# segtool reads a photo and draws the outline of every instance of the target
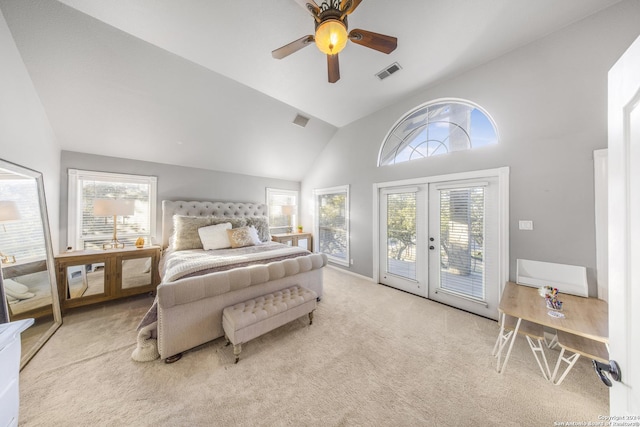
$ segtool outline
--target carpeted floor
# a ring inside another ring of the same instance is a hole
[[[139,363],[129,359],[136,342],[135,326],[152,301],[145,296],[74,311],[65,316],[63,326],[20,373],[21,401],[20,426],[280,426],[352,426],[476,426],[495,425],[518,426],[552,426],[559,421],[598,421],[598,415],[609,414],[608,391],[593,373],[588,360],[581,359],[560,387],[544,381],[525,340],[519,337],[506,372],[498,375],[491,352],[498,332],[498,323],[328,268],[325,272],[325,295],[316,312],[312,327],[302,318],[244,345],[240,363],[234,366],[232,347],[225,347],[221,338],[187,353],[179,362],[169,365],[159,361]],[[550,363],[555,363],[558,351],[550,351]]]

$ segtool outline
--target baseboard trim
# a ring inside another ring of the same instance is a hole
[[[374,278],[369,277],[350,271],[331,264],[327,264],[326,267],[339,271],[346,274],[351,275],[370,282],[374,283],[376,282],[372,279]]]

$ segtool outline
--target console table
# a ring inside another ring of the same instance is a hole
[[[286,244],[293,246],[300,246],[299,242],[306,239],[307,247],[308,251],[312,252],[313,248],[312,243],[312,234],[307,232],[302,232],[300,233],[290,233],[274,234],[271,236],[273,241]]]
[[[158,266],[160,255],[160,246],[151,246],[140,248],[131,246],[120,249],[96,250],[87,250],[68,252],[63,253],[55,257],[57,281],[61,308],[66,309],[129,296],[142,293],[155,291],[160,281]]]

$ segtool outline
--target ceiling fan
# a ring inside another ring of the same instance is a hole
[[[315,35],[308,35],[272,51],[273,58],[281,59],[315,42],[320,51],[327,55],[328,73],[328,81],[335,84],[340,78],[338,54],[345,46],[348,40],[366,47],[388,54],[395,50],[397,46],[397,38],[359,29],[354,29],[347,33],[348,26],[347,15],[351,14],[363,0],[324,0],[319,7],[314,0],[294,0],[305,8],[315,19]]]

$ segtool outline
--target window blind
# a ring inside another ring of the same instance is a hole
[[[462,294],[469,297],[481,300],[485,299],[484,265],[485,253],[485,194],[484,187],[479,187],[440,190],[440,287],[446,290]]]
[[[17,263],[21,263],[45,259],[46,257],[44,239],[44,234],[39,203],[39,198],[36,179],[1,179],[0,184],[0,193],[5,201],[11,201],[16,202],[20,218],[19,220],[4,224],[0,224],[0,251],[6,256],[14,256]]]
[[[417,236],[416,229],[416,212],[417,188],[413,192],[391,193],[386,195],[387,201],[387,249],[388,253],[387,260],[387,272],[416,281],[416,240]]]

